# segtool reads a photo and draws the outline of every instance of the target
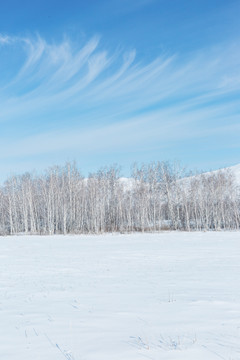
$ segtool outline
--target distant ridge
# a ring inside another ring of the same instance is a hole
[[[240,185],[240,164],[238,164],[230,167],[223,168],[216,170],[204,173],[202,173],[208,175],[206,174],[212,175],[210,174],[218,173],[219,171],[223,172],[227,172],[229,171],[234,175],[236,183]]]
[[[196,176],[197,177],[201,175],[201,174],[206,175],[216,174],[219,172],[231,172],[233,175],[237,184],[240,185],[240,164],[236,164],[238,165],[230,166],[232,167],[221,168],[217,170],[214,170],[206,172],[202,172],[196,175],[191,176],[186,178],[187,177],[183,177],[183,178],[179,180],[181,182],[186,179],[190,179]],[[126,191],[127,190],[132,190],[134,187],[137,181],[130,177],[122,177],[118,179],[123,185]]]
[[[237,183],[240,185],[240,164],[237,164],[237,165],[226,168],[226,170],[230,170],[234,175]],[[225,170],[224,168],[223,170]]]

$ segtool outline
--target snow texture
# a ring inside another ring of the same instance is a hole
[[[138,360],[142,359],[191,360],[235,360],[240,359],[240,232],[189,233],[177,232],[165,232],[157,234],[110,235],[94,236],[55,236],[51,237],[29,236],[0,237],[0,359],[13,360]]]

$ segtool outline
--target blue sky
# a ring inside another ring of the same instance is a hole
[[[128,168],[132,162],[148,162],[156,160],[179,160],[189,168],[209,170],[240,163],[240,22],[240,1],[227,0],[157,0],[138,0],[66,1],[44,0],[35,2],[10,0],[0,4],[0,179],[4,180],[9,175],[35,169],[39,171],[49,166],[75,160],[85,174],[106,165],[117,163],[121,165],[123,175],[128,175]]]

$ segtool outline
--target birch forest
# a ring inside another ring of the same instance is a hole
[[[25,233],[32,234],[46,234],[89,233],[151,231],[174,230],[194,231],[221,230],[232,230],[239,229],[240,219],[240,192],[233,175],[230,171],[222,171],[186,177],[184,171],[178,166],[164,162],[157,162],[139,166],[135,164],[132,168],[131,179],[120,178],[120,169],[116,166],[102,169],[84,178],[74,163],[68,163],[62,167],[57,166],[50,168],[41,175],[37,175],[29,173],[9,178],[0,188],[0,235]]]

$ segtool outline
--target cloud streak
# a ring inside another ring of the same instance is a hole
[[[207,49],[184,57],[174,54],[170,55],[164,54],[149,63],[139,61],[135,50],[124,52],[119,50],[112,52],[102,48],[99,37],[94,37],[84,44],[80,46],[66,37],[58,44],[48,42],[39,36],[32,38],[11,37],[0,34],[0,52],[2,47],[6,56],[16,48],[16,57],[20,51],[23,59],[16,64],[15,68],[0,86],[0,123],[8,135],[0,136],[0,150],[2,159],[32,155],[71,149],[94,151],[105,151],[124,146],[128,148],[142,144],[146,147],[151,143],[161,142],[164,147],[168,141],[178,141],[188,138],[212,136],[226,129],[236,129],[236,118],[240,112],[240,106],[238,98],[240,94],[240,83],[238,74],[240,73],[240,53],[238,45],[220,46],[213,49]],[[29,130],[28,134],[21,134],[21,123],[26,127],[38,129],[37,135]],[[20,129],[20,134],[9,133],[9,127]],[[0,71],[4,63],[0,60]]]
[[[1,35],[0,33],[0,45],[2,45],[10,43],[11,38],[5,35]]]

